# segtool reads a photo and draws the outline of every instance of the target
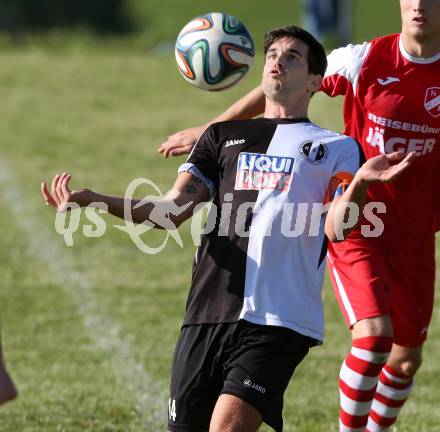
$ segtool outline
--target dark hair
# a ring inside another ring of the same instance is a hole
[[[318,74],[324,76],[327,66],[327,57],[324,48],[320,42],[318,42],[314,36],[302,28],[292,25],[283,27],[275,28],[265,34],[264,49],[264,53],[265,55],[273,43],[278,40],[286,37],[291,38],[295,38],[301,40],[309,47],[307,59],[309,72],[314,74]]]

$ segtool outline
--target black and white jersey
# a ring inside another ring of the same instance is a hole
[[[202,238],[193,267],[192,284],[188,299],[184,325],[207,323],[233,322],[242,319],[258,324],[283,326],[321,341],[323,337],[323,311],[321,295],[326,247],[322,209],[332,185],[341,179],[351,179],[359,167],[362,159],[358,145],[353,139],[319,127],[306,119],[259,119],[223,122],[211,125],[200,138],[186,162],[179,168],[179,172],[190,172],[201,179],[211,192],[213,203],[208,220],[209,228]]]

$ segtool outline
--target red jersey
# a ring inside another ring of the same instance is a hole
[[[426,59],[412,57],[404,48],[399,33],[375,39],[368,43],[347,46],[333,51],[328,57],[329,65],[321,89],[330,96],[344,95],[344,110],[345,134],[354,137],[361,145],[367,159],[382,153],[389,153],[400,150],[406,153],[415,151],[418,157],[407,171],[393,183],[370,185],[367,200],[386,204],[386,213],[377,215],[384,222],[384,230],[379,239],[385,248],[409,250],[415,249],[434,234],[440,227],[439,197],[440,181],[440,51],[436,56]],[[359,229],[353,232],[354,236],[359,235]],[[364,219],[361,224],[369,224]]]

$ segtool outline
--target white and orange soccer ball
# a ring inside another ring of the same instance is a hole
[[[175,49],[175,54],[178,67],[185,80],[198,88],[210,91],[216,91],[225,89],[233,85],[245,76],[253,62],[255,53],[254,43],[250,34],[242,23],[233,16],[222,13],[210,13],[196,17],[184,26],[177,38]]]

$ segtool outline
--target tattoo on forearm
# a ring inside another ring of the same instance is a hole
[[[191,194],[193,194],[197,193],[197,185],[192,182],[191,182],[186,185],[186,193]]]
[[[191,180],[186,186],[186,193],[191,194],[195,194],[198,192],[199,188],[199,186],[203,183],[202,180],[195,176],[193,176]]]

